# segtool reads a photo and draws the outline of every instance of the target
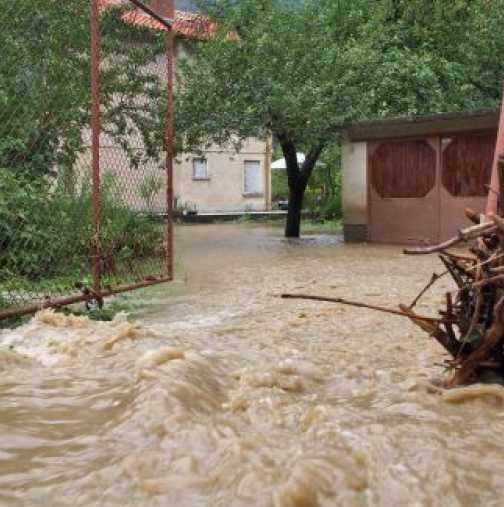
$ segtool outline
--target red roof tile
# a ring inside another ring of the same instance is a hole
[[[209,39],[216,31],[216,24],[210,20],[207,16],[197,13],[176,10],[173,28],[177,34],[188,39],[203,40]],[[143,12],[139,10],[132,10],[124,13],[121,18],[125,23],[157,30],[165,31],[166,27]],[[98,0],[100,9],[121,5],[125,5],[124,0]]]
[[[176,11],[173,28],[178,35],[191,39],[200,40],[206,40],[216,33],[216,27],[215,23],[210,21],[208,17],[200,14],[182,11]],[[166,30],[166,28],[160,23],[141,11],[140,10],[129,11],[122,15],[122,20],[126,23],[158,30]]]

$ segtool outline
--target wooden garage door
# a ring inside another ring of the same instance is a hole
[[[437,242],[439,238],[439,197],[436,186],[437,162],[436,139],[376,143],[369,146],[368,163],[369,172],[370,240],[376,242],[412,244],[431,243]]]
[[[496,140],[496,133],[492,131],[474,134],[459,135],[442,139],[442,169],[440,199],[441,197],[441,239],[446,239],[456,234],[458,229],[468,224],[464,216],[464,209],[469,207],[481,212],[485,209],[492,166]]]

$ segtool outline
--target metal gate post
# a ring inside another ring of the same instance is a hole
[[[100,22],[100,15],[99,0],[91,0],[91,18],[90,22],[91,40],[91,139],[92,161],[91,167],[92,175],[92,211],[90,219],[92,220],[92,265],[93,287],[94,295],[100,297],[101,289],[101,202],[100,175],[100,134],[101,128],[100,105],[100,71],[101,49]]]
[[[499,179],[499,160],[504,154],[504,91],[503,91],[498,132],[491,177],[490,187],[488,197],[486,211],[487,214],[492,213],[497,213],[499,205],[498,200],[499,190],[500,184]],[[501,207],[504,203],[500,203]]]
[[[175,129],[174,125],[175,121],[174,114],[174,83],[175,61],[175,33],[172,23],[170,29],[166,31],[165,43],[166,47],[167,73],[167,105],[165,129],[166,159],[166,173],[167,183],[166,190],[167,208],[166,251],[167,275],[170,280],[173,280],[174,274],[174,245],[173,206],[173,163],[175,152],[174,141]],[[175,20],[175,15],[174,0],[166,0],[166,10],[167,18],[171,20]]]

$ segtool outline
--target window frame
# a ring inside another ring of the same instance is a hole
[[[208,162],[208,159],[205,157],[196,157],[192,158],[192,180],[195,181],[210,181]],[[195,167],[195,163],[197,163],[198,162],[203,162],[205,163],[206,175],[202,177],[196,175]]]
[[[243,170],[242,174],[243,179],[242,192],[243,197],[250,198],[260,198],[264,197],[265,193],[265,183],[264,179],[263,168],[260,160],[255,159],[255,160],[250,159],[246,159],[243,163]],[[260,177],[261,177],[261,182],[262,190],[255,192],[247,192],[246,185],[246,171],[248,163],[258,164]]]

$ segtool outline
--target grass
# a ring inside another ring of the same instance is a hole
[[[56,311],[67,315],[86,316],[92,320],[101,321],[112,321],[117,314],[123,311],[135,319],[138,315],[145,315],[153,305],[156,306],[156,300],[160,297],[178,296],[183,286],[179,283],[163,283],[119,294],[104,299],[104,303],[101,309],[96,303],[92,303],[86,307],[85,303],[79,303],[56,309]],[[20,326],[28,322],[33,316],[29,315],[25,317],[16,317],[6,320],[0,321],[0,329],[12,329]],[[13,306],[13,302],[1,296],[1,285],[0,288],[0,309],[6,309]],[[42,285],[50,289],[55,287],[62,280],[58,279],[52,280],[46,279]],[[175,265],[175,272],[180,271],[180,264],[176,260]],[[73,286],[68,284],[67,288]],[[119,283],[120,279],[115,282]]]
[[[129,313],[134,307],[134,303],[130,299],[132,298],[126,294],[120,294],[104,300],[103,307],[99,307],[95,304],[86,307],[85,304],[81,303],[65,307],[57,310],[67,315],[85,316],[92,320],[99,321],[112,321],[118,313],[123,312]]]
[[[330,234],[336,234],[342,231],[342,219],[319,219],[307,218],[302,220],[301,225],[301,232],[305,234],[319,234],[323,233]],[[257,224],[278,227],[285,227],[285,217],[273,219],[256,218],[249,216],[245,216],[235,221],[234,223],[243,224]]]
[[[81,290],[80,286],[88,287],[92,285],[91,274],[85,275],[77,273],[73,276],[69,275],[54,276],[33,281],[23,277],[13,278],[0,284],[0,310],[17,307],[21,308],[40,299],[43,295],[55,298],[75,294],[79,294]],[[79,303],[55,310],[68,314],[88,316],[91,320],[111,321],[117,313],[124,311],[129,312],[136,306],[131,297],[124,293],[106,299],[103,309],[92,303],[88,308],[84,303]],[[160,259],[156,256],[154,267],[151,259],[145,259],[136,263],[136,271],[142,271],[148,274],[155,271],[156,276],[161,270],[159,266]],[[0,328],[15,328],[26,323],[32,316],[16,317],[0,321]],[[129,282],[128,277],[111,276],[103,276],[102,283],[104,287],[109,286],[113,287]],[[143,269],[139,267],[143,264]]]
[[[60,312],[67,315],[85,316],[92,320],[99,321],[112,321],[117,314],[121,312],[129,313],[139,305],[138,298],[131,294],[121,294],[105,299],[103,307],[98,307],[94,302],[87,307],[84,303],[78,303],[64,307],[55,309],[56,312]],[[33,316],[29,315],[24,317],[15,317],[0,321],[0,329],[12,329],[20,326],[28,322]]]
[[[325,233],[334,234],[342,232],[342,220],[340,219],[316,220],[312,219],[302,220],[301,229],[302,233]]]

